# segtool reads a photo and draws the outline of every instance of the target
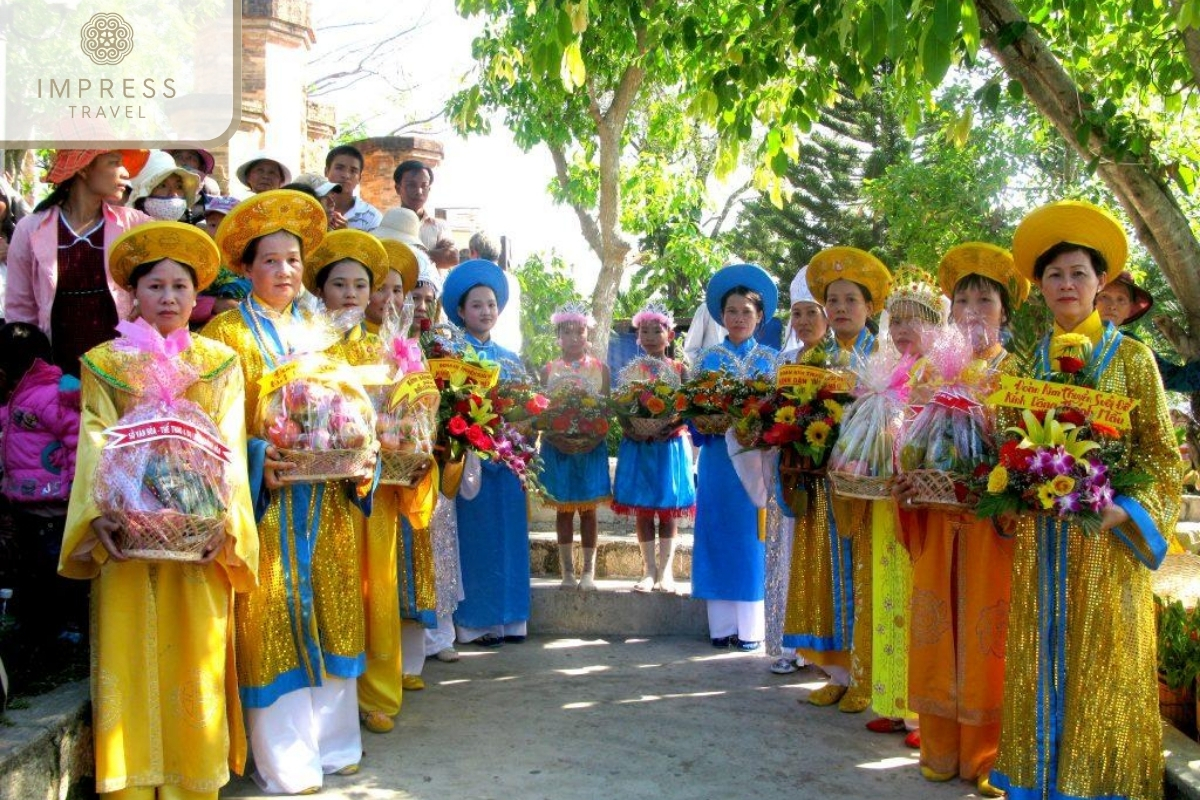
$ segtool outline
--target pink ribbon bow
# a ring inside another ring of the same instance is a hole
[[[141,318],[133,322],[125,321],[119,322],[115,329],[127,340],[123,343],[131,349],[168,358],[176,357],[190,346],[190,333],[186,327],[175,330],[165,337],[154,327]]]
[[[408,374],[412,372],[424,370],[424,364],[422,358],[422,352],[417,338],[399,338],[393,339],[393,359],[402,374]]]

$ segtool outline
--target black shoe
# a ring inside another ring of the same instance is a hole
[[[492,648],[496,648],[501,647],[504,643],[505,639],[491,634],[488,634],[471,641],[470,644],[483,647]]]
[[[502,642],[516,644],[520,644],[525,642],[527,637],[523,635],[505,635]]]
[[[736,637],[725,636],[727,637],[712,638],[711,641],[713,647],[721,649],[728,648]]]
[[[735,636],[736,637],[731,637],[731,646],[743,652],[752,652],[760,649],[762,645],[760,641],[747,641],[741,640]]]

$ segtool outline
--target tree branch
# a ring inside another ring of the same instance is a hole
[[[1191,232],[1189,223],[1170,192],[1156,177],[1153,163],[1147,159],[1120,163],[1101,161],[1096,170],[1122,204],[1134,226],[1139,239],[1158,263],[1188,316],[1188,328],[1200,332],[1200,280],[1193,266],[1200,261],[1200,243]],[[1002,48],[997,43],[1000,33],[1012,24],[1024,21],[1022,14],[1010,0],[977,0],[984,42],[1009,74],[1022,84],[1026,94],[1039,110],[1059,131],[1067,145],[1089,160],[1101,154],[1106,144],[1102,131],[1092,129],[1085,143],[1080,144],[1075,133],[1089,107],[1083,102],[1076,84],[1033,27],[1029,26],[1012,45]]]
[[[598,257],[603,259],[603,243],[597,223],[583,206],[574,201],[568,200],[569,204],[575,212],[580,224],[582,234]],[[565,153],[560,145],[547,143],[554,164],[556,177],[564,193],[569,196],[570,192],[570,181]]]
[[[741,197],[751,187],[751,181],[747,181],[729,195],[723,205],[721,210],[715,219],[713,228],[709,234],[709,239],[716,239],[720,233],[722,227],[726,219],[732,210],[735,204]]]

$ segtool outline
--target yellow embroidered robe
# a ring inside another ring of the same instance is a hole
[[[243,705],[263,709],[287,692],[319,685],[325,675],[355,680],[365,667],[364,624],[361,588],[361,512],[355,505],[355,486],[346,481],[317,484],[290,484],[274,492],[262,487],[262,461],[266,441],[256,437],[260,423],[254,418],[259,398],[259,379],[279,362],[279,342],[287,340],[285,326],[275,329],[270,313],[253,313],[258,304],[251,296],[238,307],[217,316],[204,327],[202,334],[227,344],[238,353],[246,383],[246,403],[250,445],[250,476],[258,519],[260,547],[259,588],[237,598],[238,672]]]
[[[1124,454],[1116,468],[1142,470],[1154,478],[1153,484],[1132,491],[1117,502],[1131,514],[1131,521],[1111,531],[1093,535],[1049,517],[1023,514],[1015,536],[1011,614],[1006,655],[1005,692],[999,752],[992,780],[1013,798],[1051,797],[1152,799],[1161,797],[1163,764],[1155,677],[1156,641],[1150,575],[1167,550],[1166,536],[1178,516],[1182,471],[1160,379],[1152,354],[1143,344],[1124,337],[1096,382],[1096,389],[1138,399],[1130,431],[1123,434]],[[1102,349],[1097,315],[1080,328],[1097,344],[1093,356]]]
[[[214,793],[228,781],[230,766],[241,772],[246,750],[234,663],[233,593],[253,590],[258,559],[258,543],[246,480],[243,384],[235,353],[219,344],[196,336],[181,357],[202,376],[183,394],[210,414],[235,457],[230,467],[231,497],[225,546],[212,565],[111,559],[92,533],[91,522],[101,514],[92,497],[92,478],[99,465],[104,431],[137,403],[129,355],[116,352],[109,342],[92,349],[82,358],[82,416],[76,472],[58,571],[66,577],[92,580],[92,692],[97,792],[106,793],[134,787],[175,786],[194,792]]]

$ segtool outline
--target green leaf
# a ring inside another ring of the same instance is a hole
[[[1025,95],[1024,87],[1019,81],[1014,79],[1008,82],[1007,88],[1009,96],[1015,101],[1019,101],[1023,99]]]
[[[883,7],[878,5],[872,5],[861,18],[856,37],[862,62],[871,69],[882,61],[887,49],[888,37],[887,19]]]
[[[571,16],[565,7],[560,9],[557,18],[556,31],[558,40],[562,45],[567,46],[575,37]]]
[[[963,0],[961,8],[962,28],[962,38],[968,56],[973,59],[977,56],[981,35],[978,13],[973,0]]]
[[[948,42],[940,41],[927,30],[922,43],[921,53],[922,65],[926,82],[931,86],[936,86],[940,84],[948,71],[951,63],[951,47]]]
[[[930,23],[930,29],[939,42],[948,46],[953,40],[958,29],[961,11],[961,0],[935,0],[932,16]]]
[[[884,18],[887,29],[886,47],[885,51],[888,58],[894,60],[901,59],[909,42],[907,27],[907,20],[903,0],[885,0],[884,13]]]
[[[988,110],[994,112],[998,108],[1001,92],[1001,88],[998,80],[994,80],[987,83],[980,91],[980,101],[982,106]]]
[[[1077,143],[1082,147],[1086,147],[1090,139],[1092,128],[1091,124],[1086,120],[1081,120],[1077,125],[1074,131]]]

